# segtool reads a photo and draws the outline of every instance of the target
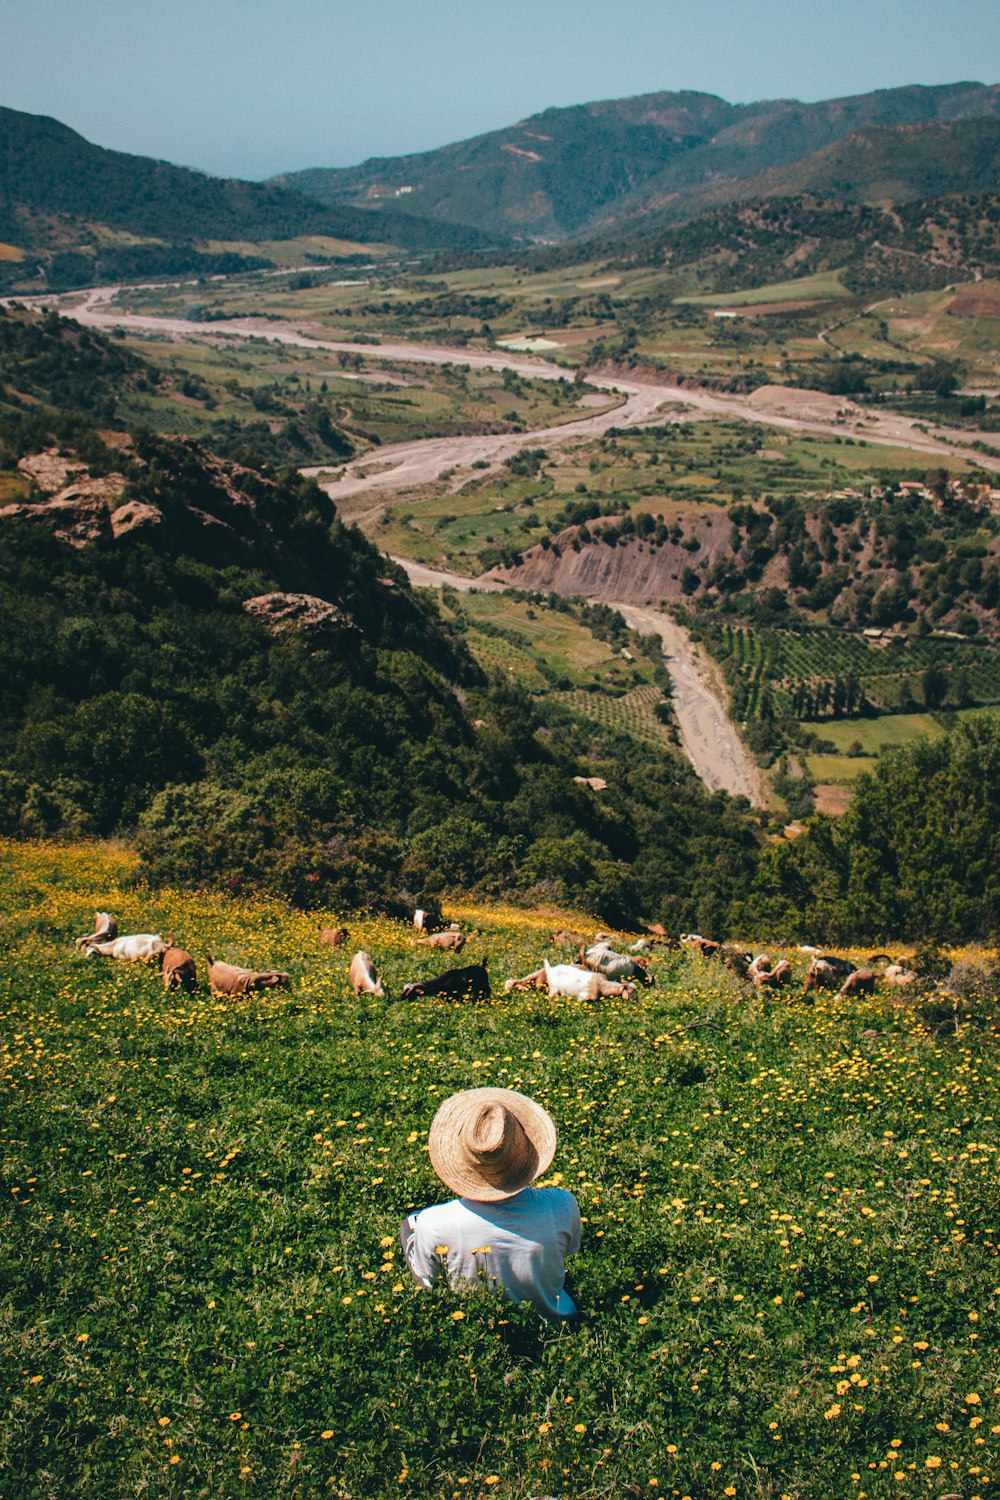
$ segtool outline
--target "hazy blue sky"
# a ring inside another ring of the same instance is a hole
[[[353,164],[369,156],[418,151],[504,126],[547,107],[675,88],[702,90],[738,103],[777,96],[813,100],[915,82],[1000,81],[1000,0],[617,0],[299,0],[289,6],[263,0],[4,0],[0,11],[0,105],[58,118],[99,144],[231,175],[258,177],[307,166]]]

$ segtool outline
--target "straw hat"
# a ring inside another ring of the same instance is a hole
[[[481,1202],[499,1201],[514,1196],[542,1174],[553,1160],[557,1137],[555,1125],[547,1111],[530,1098],[516,1091],[495,1087],[484,1087],[458,1092],[442,1102],[432,1122],[428,1142],[431,1163],[439,1178],[459,1195]]]

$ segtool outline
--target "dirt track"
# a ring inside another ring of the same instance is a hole
[[[891,412],[867,410],[845,421],[817,416],[815,394],[773,387],[749,397],[723,395],[649,376],[588,375],[589,384],[624,396],[623,406],[599,416],[585,416],[557,427],[521,433],[425,440],[389,445],[344,467],[339,480],[326,482],[332,494],[342,499],[372,491],[405,489],[437,479],[442,471],[481,461],[497,465],[523,447],[560,444],[601,434],[610,426],[641,426],[668,420],[687,420],[693,414],[740,419],[783,430],[905,448],[943,461],[961,457],[1000,473],[1000,434],[976,434],[993,451],[979,454],[971,448],[968,431],[948,429],[921,430],[923,423]],[[543,359],[496,349],[484,351],[402,343],[360,344],[326,340],[310,327],[250,318],[206,324],[120,312],[111,305],[120,287],[107,287],[64,296],[22,300],[51,307],[87,326],[150,332],[180,340],[217,342],[255,337],[298,347],[365,354],[372,358],[430,364],[462,364],[470,367],[511,371],[533,379],[566,380],[571,374]],[[685,409],[669,411],[673,402]]]
[[[710,665],[685,630],[665,612],[604,600],[618,611],[632,630],[660,636],[673,689],[672,700],[680,731],[682,746],[697,774],[710,791],[721,790],[746,797],[754,806],[766,806],[769,799],[765,778],[748,753],[714,685]]]

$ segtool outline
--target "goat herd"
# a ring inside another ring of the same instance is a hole
[[[628,953],[616,952],[603,932],[590,942],[581,935],[561,929],[551,934],[554,945],[577,948],[576,961],[543,965],[522,977],[505,980],[504,992],[535,990],[591,1003],[608,997],[634,998],[638,987],[654,983],[646,954],[657,945],[675,949],[683,947],[717,961],[758,989],[787,987],[794,981],[791,965],[785,958],[773,964],[768,954],[753,955],[731,944],[717,942],[692,933],[672,938],[661,925],[653,924],[632,944]],[[165,989],[196,990],[197,964],[190,953],[155,934],[118,935],[117,921],[107,912],[95,913],[95,931],[75,940],[77,948],[92,956],[160,964]],[[873,992],[877,977],[874,968],[858,968],[850,961],[805,944],[798,950],[811,959],[802,994],[819,989],[833,989],[839,996]],[[402,987],[402,999],[428,997],[476,1001],[490,998],[491,989],[485,956],[479,963],[447,970],[436,978],[409,982]],[[272,988],[290,989],[290,974],[277,969],[252,970],[216,960],[206,952],[210,993],[227,998]],[[458,954],[467,940],[454,923],[445,927],[439,913],[419,909],[414,913],[415,944]],[[356,995],[389,996],[369,953],[357,951],[350,962],[349,978]],[[914,982],[917,974],[880,953],[868,961],[883,964],[881,978],[890,985],[903,986]],[[346,928],[320,928],[319,941],[335,948],[347,945],[350,934]]]

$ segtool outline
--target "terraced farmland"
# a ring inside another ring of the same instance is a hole
[[[741,717],[749,720],[762,715],[787,714],[799,718],[837,717],[862,707],[864,701],[877,710],[891,709],[907,698],[922,704],[924,697],[924,674],[931,666],[940,670],[947,685],[943,701],[954,691],[967,702],[986,705],[1000,702],[1000,656],[968,642],[900,637],[870,641],[860,636],[822,630],[797,632],[724,626],[718,631],[706,631],[705,644],[720,661],[732,689],[738,695]]]

